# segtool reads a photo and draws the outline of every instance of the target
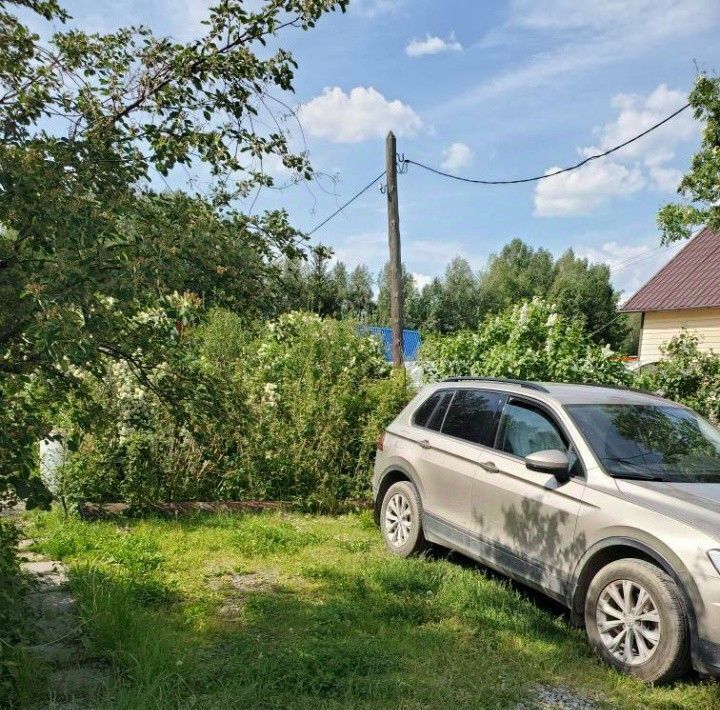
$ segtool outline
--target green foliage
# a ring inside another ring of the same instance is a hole
[[[588,260],[577,258],[570,248],[555,262],[553,282],[546,297],[557,306],[558,312],[570,318],[582,316],[591,338],[599,344],[609,343],[614,349],[622,349],[628,332],[628,317],[617,313],[619,294],[612,286],[610,280],[610,268],[605,264],[589,264]]]
[[[24,630],[24,618],[26,613],[19,574],[19,564],[15,552],[15,547],[18,537],[17,528],[12,524],[0,519],[0,705],[4,707],[10,704],[17,689],[16,684],[20,676],[19,657],[14,647],[22,637]]]
[[[499,254],[491,256],[487,269],[482,278],[482,287],[489,304],[486,312],[499,313],[511,306],[536,297],[546,297],[552,285],[554,276],[553,258],[549,251],[541,248],[535,250],[517,237],[504,247]]]
[[[543,381],[626,384],[629,378],[622,362],[607,349],[602,349],[590,339],[581,320],[568,318],[558,313],[555,307],[545,301],[534,299],[521,305],[514,306],[499,315],[488,317],[476,332],[464,331],[453,335],[435,336],[427,339],[421,349],[421,359],[427,379],[431,381],[451,376],[495,376]]]
[[[420,291],[415,286],[409,273],[405,269],[403,275],[406,325],[431,333],[450,333],[462,330],[475,330],[483,318],[537,297],[549,300],[556,305],[558,312],[572,319],[582,318],[593,341],[600,345],[608,343],[614,350],[632,346],[632,341],[626,342],[628,317],[617,315],[618,292],[611,286],[609,269],[603,264],[590,264],[588,260],[576,257],[571,249],[555,260],[546,249],[534,249],[519,239],[514,239],[497,254],[490,257],[487,268],[476,274],[465,259],[457,257],[448,264],[442,278],[435,278]],[[377,323],[389,323],[389,301],[388,270],[386,265],[379,279],[380,288],[375,316]]]
[[[689,96],[689,100],[695,119],[703,123],[702,137],[700,149],[693,157],[689,171],[683,177],[678,188],[679,195],[684,198],[685,202],[665,205],[658,213],[658,224],[661,230],[663,243],[690,238],[693,228],[703,224],[714,230],[720,229],[720,152],[717,147],[720,143],[720,77],[700,75],[697,79],[694,87]]]
[[[101,377],[108,357],[124,363],[147,387],[151,373],[162,361],[165,336],[139,317],[172,293],[190,291],[207,304],[234,307],[251,319],[264,309],[279,255],[296,258],[302,249],[302,236],[290,226],[283,210],[248,216],[232,208],[232,199],[273,181],[262,171],[263,158],[275,156],[301,179],[312,176],[306,155],[292,155],[285,132],[255,127],[274,124],[266,109],[274,91],[291,92],[296,62],[286,49],[268,47],[282,27],[308,29],[327,11],[344,10],[348,0],[267,0],[250,8],[240,0],[222,0],[209,10],[202,36],[185,44],[156,36],[146,27],[130,27],[99,35],[62,27],[68,16],[54,0],[11,0],[0,7],[0,277],[0,452],[0,504],[39,493],[33,474],[32,446],[53,427],[53,407],[69,398],[82,397],[86,383],[75,375],[78,368]],[[153,186],[158,176],[199,163],[213,177],[211,189],[204,195],[173,192],[159,194]],[[152,441],[132,442],[146,461],[158,452]],[[47,41],[30,28],[38,27]]]
[[[293,312],[249,331],[240,318],[227,311],[213,310],[206,323],[166,350],[166,361],[146,382],[139,382],[125,363],[110,362],[101,377],[85,376],[91,405],[82,397],[64,412],[72,451],[62,477],[65,495],[75,500],[125,500],[139,507],[153,501],[205,499],[215,500],[252,498],[290,500],[310,508],[335,509],[341,501],[367,495],[371,463],[377,436],[409,398],[404,378],[391,376],[378,341],[358,333],[355,324]],[[157,393],[173,388],[177,406]]]
[[[720,355],[713,352],[701,351],[699,347],[699,340],[696,336],[683,332],[664,345],[662,349],[663,359],[658,363],[639,372],[636,377],[636,383],[638,387],[658,392],[663,396],[683,403],[716,423],[720,423]]]

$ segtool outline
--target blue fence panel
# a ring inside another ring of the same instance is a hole
[[[417,359],[417,355],[421,342],[420,332],[416,330],[403,329],[404,360],[409,361],[413,361]],[[392,361],[392,331],[390,327],[372,326],[359,326],[361,332],[371,333],[380,337],[384,346],[386,359],[389,363]]]

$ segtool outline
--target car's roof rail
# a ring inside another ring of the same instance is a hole
[[[517,385],[525,388],[547,393],[550,391],[542,385],[535,382],[517,379],[490,377],[483,377],[463,376],[444,379],[443,382],[470,382],[474,381]]]
[[[649,396],[665,399],[665,397],[660,393],[647,390],[620,385],[600,383],[583,383],[589,386],[622,391],[626,391]]]

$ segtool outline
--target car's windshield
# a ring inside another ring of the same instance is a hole
[[[585,405],[570,405],[566,407],[606,471],[612,476],[654,480],[692,482],[720,482],[720,432],[704,419],[690,410],[672,405],[620,404],[589,404]]]

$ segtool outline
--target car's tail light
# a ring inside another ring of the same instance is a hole
[[[378,451],[384,451],[385,435],[387,434],[383,431],[378,438],[376,446]]]

